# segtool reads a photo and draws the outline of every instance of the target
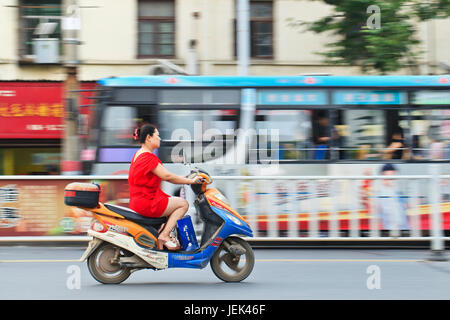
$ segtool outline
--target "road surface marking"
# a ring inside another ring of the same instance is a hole
[[[257,262],[424,262],[424,260],[416,259],[256,259]]]
[[[81,262],[78,260],[46,260],[41,259],[37,260],[0,260],[0,263],[42,263],[59,262]]]

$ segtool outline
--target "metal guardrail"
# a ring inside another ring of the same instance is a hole
[[[450,239],[444,234],[443,217],[444,210],[450,218],[450,204],[446,204],[447,199],[442,196],[441,184],[443,181],[450,182],[450,175],[439,175],[437,166],[431,165],[431,175],[414,175],[392,176],[379,175],[369,176],[237,176],[213,177],[217,181],[247,181],[249,202],[242,208],[233,203],[231,205],[245,211],[245,215],[253,230],[260,230],[261,219],[256,214],[263,213],[268,235],[260,240],[309,241],[362,241],[366,242],[377,241],[430,241],[430,249],[439,258],[445,249],[445,241]],[[386,212],[388,220],[400,222],[399,225],[383,229],[379,210],[383,200],[393,204],[392,199],[402,199],[404,203],[407,227],[402,226],[395,208]],[[371,189],[365,199],[367,208],[361,208],[361,181],[371,181]],[[401,182],[399,195],[393,189],[388,190],[382,182],[388,180]],[[279,234],[280,216],[287,228],[284,236]],[[307,230],[299,230],[299,218],[307,221]],[[346,222],[348,226],[343,233],[342,226],[342,213],[347,216]],[[231,183],[224,193],[233,194],[236,189]],[[284,186],[280,192],[273,191],[280,182]],[[320,190],[319,182],[328,184],[328,188]],[[302,193],[295,189],[298,182],[302,183]],[[361,220],[366,220],[368,228],[361,228]],[[326,222],[327,227],[325,231],[321,227],[321,222]],[[282,215],[280,209],[283,205],[286,213]],[[280,197],[284,199],[284,203],[280,205]],[[279,202],[276,210],[273,204]],[[445,195],[450,199],[450,192]],[[235,199],[234,194],[230,200]]]
[[[357,197],[352,198],[355,202],[360,201],[356,183],[362,180],[370,180],[374,181],[381,180],[407,180],[423,182],[423,180],[432,180],[431,176],[422,175],[420,176],[392,176],[388,177],[384,176],[318,176],[284,176],[280,177],[274,176],[259,176],[255,177],[243,176],[238,176],[216,177],[213,179],[228,181],[236,180],[245,181],[262,181],[266,182],[265,187],[266,190],[271,188],[271,184],[275,184],[283,180],[288,185],[290,181],[297,182],[307,182],[307,190],[304,194],[305,199],[310,199],[312,203],[309,204],[310,210],[306,213],[313,215],[318,213],[318,203],[321,197],[317,195],[318,191],[314,189],[313,181],[330,182],[331,186],[327,192],[329,192],[327,198],[333,198],[333,192],[336,192],[332,185],[333,181],[343,181],[350,182],[350,186],[346,187],[352,191],[352,195]],[[333,223],[339,218],[336,215],[337,208],[333,205],[334,201],[330,201],[330,214],[331,228],[328,230],[337,238],[337,224]],[[294,206],[296,201],[295,196],[298,192],[287,191],[283,192],[253,192],[257,194],[275,197],[280,194],[291,195],[291,200],[286,204]],[[355,206],[343,209],[349,211],[351,216],[349,220],[355,220],[359,218],[352,214],[359,210],[356,204]],[[354,238],[359,230],[358,225],[350,223],[354,228],[349,228],[354,233],[350,233],[350,237]],[[318,230],[317,225],[312,224],[308,231],[310,235],[316,234]],[[252,209],[248,211],[250,220],[257,221],[251,214],[256,211]],[[435,199],[433,204],[433,208],[437,206],[439,211],[440,202]],[[416,236],[421,230],[414,229],[412,231]],[[376,235],[377,228],[369,229]],[[294,227],[289,231],[295,231]],[[272,231],[276,230],[273,228],[268,231]],[[422,197],[419,194],[416,198]],[[450,178],[450,176],[445,176],[445,178]],[[371,196],[372,199],[377,197]],[[412,197],[412,200],[417,200]]]
[[[252,241],[362,241],[366,242],[379,241],[430,241],[430,249],[439,255],[445,251],[445,241],[450,239],[444,234],[443,221],[443,214],[446,209],[450,215],[450,205],[445,204],[442,196],[441,183],[450,179],[450,175],[439,175],[438,165],[431,165],[431,175],[414,175],[392,176],[379,175],[369,176],[213,176],[214,183],[228,198],[232,207],[244,215],[257,236]],[[399,197],[385,188],[382,182],[387,180],[398,181],[400,190],[404,192],[403,198],[408,206],[407,228],[403,229],[398,225],[399,219],[397,209],[393,209],[387,216],[394,221],[398,224],[386,230],[380,227],[381,218],[378,214],[381,199],[391,200]],[[5,180],[126,180],[128,176],[83,176],[0,176],[0,181]],[[48,236],[46,237],[0,237],[0,242],[13,241],[17,242],[44,241],[87,241],[90,237],[58,236]],[[361,181],[371,181],[371,186],[365,196],[361,196]],[[363,220],[367,226],[361,228]],[[363,197],[366,204],[360,204]],[[243,194],[247,201],[242,202]],[[325,231],[322,225],[326,225]]]

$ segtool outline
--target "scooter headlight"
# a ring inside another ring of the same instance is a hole
[[[236,224],[241,225],[243,225],[242,221],[234,216],[229,214],[226,214],[227,217]]]

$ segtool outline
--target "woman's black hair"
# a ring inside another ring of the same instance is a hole
[[[138,141],[142,144],[145,143],[145,142],[147,135],[153,136],[154,133],[156,129],[156,126],[150,124],[147,124],[135,129],[133,137],[134,137],[134,140],[140,140]]]

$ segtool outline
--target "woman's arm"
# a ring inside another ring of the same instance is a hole
[[[201,177],[197,177],[193,179],[189,179],[181,176],[176,175],[170,172],[160,164],[159,163],[157,167],[156,168],[152,170],[152,172],[164,181],[166,181],[175,184],[192,184],[197,183],[197,181],[201,179]]]
[[[382,150],[381,151],[381,152],[386,153],[392,153],[396,151],[397,149],[401,149],[403,146],[404,145],[400,142],[393,142],[386,148]]]

